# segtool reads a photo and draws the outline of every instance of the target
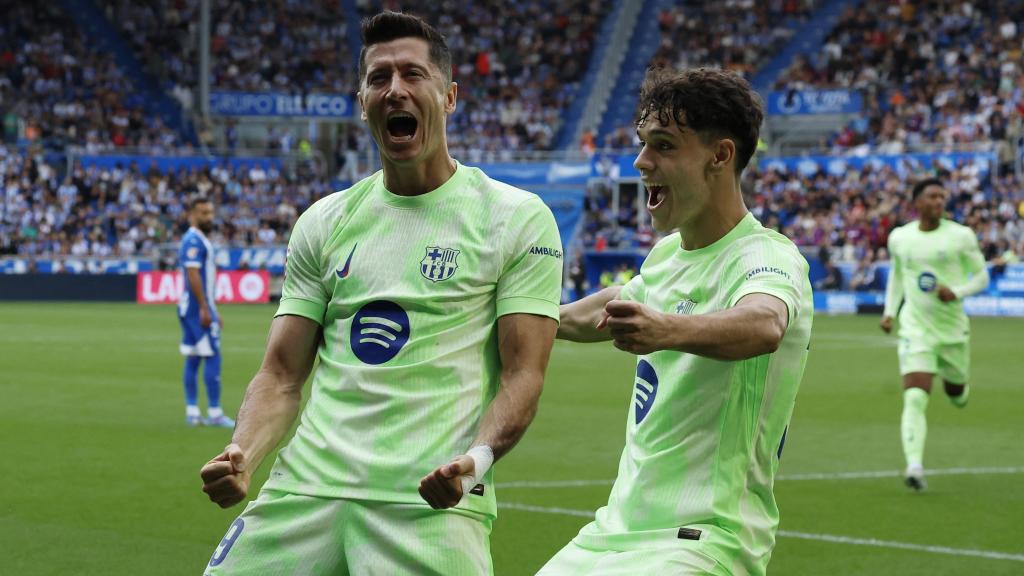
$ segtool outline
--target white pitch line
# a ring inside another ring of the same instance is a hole
[[[893,541],[856,538],[825,534],[817,534],[783,530],[778,530],[777,535],[784,538],[790,538],[819,541],[842,544],[890,548],[949,555],[1024,562],[1024,554],[1000,552],[972,549],[963,549],[941,546],[925,545]],[[511,502],[500,502],[498,508],[531,512],[562,515],[594,519],[594,511],[554,507],[547,507]]]
[[[972,549],[962,549],[956,548],[871,539],[865,539],[823,534],[816,534],[780,530],[776,533],[782,537],[821,541],[844,544],[891,548],[950,555],[976,557],[1001,560],[1024,562],[1024,554],[1019,554]]]
[[[555,488],[576,487],[599,486],[609,486],[613,484],[615,480],[555,480],[553,481],[518,481],[502,482],[496,483],[496,488]]]
[[[816,473],[781,474],[775,478],[779,481],[836,480],[902,477],[902,470],[882,470],[880,471],[867,471]],[[563,488],[597,486],[611,486],[615,480],[554,480],[552,481],[520,481],[500,482],[496,484],[496,488]],[[1024,473],[1024,465],[1014,467],[983,467],[971,468],[965,467],[942,469],[929,469],[925,471],[926,476],[961,475],[1016,474]]]
[[[595,513],[592,511],[554,507],[550,507],[538,506],[526,504],[510,502],[499,502],[498,507],[502,509],[509,509],[522,511],[564,515],[581,517],[590,519],[594,519]]]
[[[902,477],[903,472],[898,470],[845,472],[829,473],[808,473],[776,476],[776,480],[826,480],[851,479]],[[1018,474],[1024,473],[1024,467],[983,467],[973,468],[962,467],[958,468],[938,469],[925,469],[925,476],[958,475]]]

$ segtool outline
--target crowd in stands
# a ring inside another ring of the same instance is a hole
[[[216,89],[241,91],[316,92],[351,94],[356,88],[354,62],[347,40],[348,31],[341,2],[337,0],[270,0],[258,2],[241,2],[237,0],[211,0],[211,86]],[[188,89],[198,86],[200,0],[160,0],[138,3],[121,0],[101,0],[107,18],[118,25],[146,71],[190,108],[192,101]]]
[[[694,2],[682,1],[670,9],[661,11],[657,17],[662,41],[651,62],[652,66],[665,66],[680,69],[713,63],[717,66],[734,71],[748,77],[754,73],[794,35],[797,23],[810,16],[816,0],[774,0],[766,2],[751,0],[726,0],[722,2]]]
[[[933,144],[944,148],[983,147],[998,151],[1002,165],[1010,163],[1010,141],[1020,133],[1019,118],[1024,111],[1024,72],[1021,68],[1024,13],[1024,3],[983,0],[945,2],[866,0],[848,8],[817,54],[798,57],[776,82],[776,89],[799,89],[811,87],[851,87],[864,93],[865,112],[833,135],[824,145],[842,153],[870,147],[879,152],[895,154]]]
[[[424,16],[445,34],[453,53],[453,77],[460,85],[458,110],[449,120],[450,147],[456,155],[471,162],[499,158],[511,151],[553,150],[567,108],[575,103],[601,24],[612,5],[600,0],[539,0],[525,3],[488,0],[468,4],[448,0],[437,2],[402,2],[398,0],[357,0],[362,17],[384,9],[403,10]],[[254,4],[230,0],[211,0],[211,85],[216,89],[245,91],[324,92],[354,94],[358,86],[354,55],[349,52],[343,7],[337,0],[276,0]],[[198,84],[199,0],[156,0],[139,4],[122,0],[99,0],[106,17],[118,27],[145,70],[188,111],[195,107],[195,88]],[[200,127],[200,137],[209,132]]]
[[[198,193],[215,201],[217,230],[211,239],[218,245],[251,246],[284,244],[298,215],[313,202],[333,191],[327,182],[311,176],[301,165],[292,170],[246,164],[233,168],[225,164],[209,168],[162,172],[151,166],[129,165],[106,169],[77,165],[62,178],[58,169],[38,156],[20,154],[0,145],[0,173],[3,195],[0,204],[0,255],[100,257],[110,256],[159,258],[162,246],[174,246],[187,228],[187,201]]]
[[[3,114],[3,141],[9,144],[20,143],[57,150],[74,144],[94,153],[120,147],[140,148],[155,152],[177,148],[185,144],[177,133],[163,125],[160,118],[145,116],[134,88],[109,54],[97,50],[72,19],[55,3],[0,0],[0,11],[5,15],[0,24],[0,108]]]
[[[453,80],[459,83],[459,104],[456,113],[449,120],[449,147],[455,156],[473,161],[480,155],[492,155],[511,150],[549,150],[554,148],[567,108],[577,102],[580,82],[588,66],[602,22],[612,4],[601,0],[535,0],[528,2],[509,2],[502,0],[484,0],[470,3],[447,0],[433,2],[371,1],[360,2],[364,14],[372,14],[380,9],[403,10],[425,17],[445,35],[452,52]]]
[[[184,205],[194,193],[213,197],[220,221],[214,240],[224,245],[282,244],[296,218],[311,202],[333,191],[322,173],[308,168],[217,167],[163,172],[149,166],[131,165],[105,170],[74,165],[68,172],[46,160],[41,150],[80,146],[89,154],[127,147],[168,154],[188,149],[178,134],[144,111],[136,91],[110,55],[98,51],[58,4],[0,1],[0,106],[4,136],[0,149],[0,255],[159,256],[161,246],[173,245],[187,226]],[[777,90],[848,85],[864,92],[865,112],[828,140],[833,152],[867,151],[899,153],[924,145],[983,147],[997,152],[996,167],[984,172],[971,165],[930,169],[951,189],[949,216],[975,230],[986,258],[997,267],[1024,256],[1024,182],[1013,173],[1011,143],[1020,136],[1024,102],[1024,3],[867,0],[846,10],[819,53],[797,59],[776,81]],[[567,108],[573,106],[610,3],[592,0],[542,0],[518,3],[489,0],[470,3],[356,0],[363,16],[385,9],[407,10],[424,16],[446,35],[453,54],[453,79],[459,83],[459,107],[449,122],[452,155],[466,162],[503,159],[510,150],[551,150]],[[827,265],[822,287],[878,288],[877,263],[887,260],[886,243],[891,228],[914,219],[907,175],[887,167],[814,174],[750,167],[742,183],[748,207],[765,225],[779,230]],[[249,5],[233,0],[212,0],[213,87],[247,91],[292,90],[352,93],[357,83],[341,2],[277,0]],[[728,0],[719,4],[682,1],[657,16],[662,42],[651,63],[679,67],[712,62],[749,76],[791,38],[795,24],[809,15],[817,0]],[[199,0],[156,0],[144,3],[98,0],[107,18],[116,24],[147,72],[188,109],[196,83]],[[610,180],[590,185],[581,237],[584,248],[599,250],[644,250],[658,240],[644,208],[643,190],[626,191],[615,206]],[[364,129],[346,130],[333,153],[337,179],[354,181],[369,171],[372,146]],[[285,129],[272,128],[267,147],[310,153],[311,143]],[[605,137],[605,148],[634,149],[636,131],[628,125]],[[852,277],[842,278],[836,263],[856,263]],[[224,139],[230,144],[236,125],[227,122]]]
[[[792,38],[798,26],[810,16],[818,2],[814,0],[773,0],[765,2],[750,0],[727,0],[723,2],[696,2],[680,0],[671,8],[659,11],[658,22],[660,44],[648,65],[679,69],[708,65],[729,69],[749,78]],[[631,149],[637,144],[634,126],[620,126],[593,144],[608,149]]]
[[[812,175],[778,169],[763,171],[750,167],[744,174],[742,185],[747,206],[764,225],[779,231],[823,261],[857,263],[862,276],[846,279],[853,287],[878,288],[881,280],[874,275],[874,263],[888,261],[886,246],[890,230],[917,218],[908,193],[913,180],[891,168],[869,168],[850,170],[839,176],[822,171]],[[933,168],[928,174],[940,177],[950,192],[947,216],[974,229],[986,260],[998,265],[1024,257],[1024,181],[1013,174],[984,173],[971,164],[950,169]],[[631,192],[620,197],[618,213],[612,207],[610,186],[604,182],[590,186],[586,208],[586,219],[581,239],[585,248],[598,250],[645,249],[656,240],[645,215],[638,215],[636,196]]]
[[[913,181],[889,168],[866,168],[859,171],[852,170],[839,177],[820,172],[811,176],[775,170],[767,172],[747,171],[744,184],[748,206],[763,223],[784,233],[800,246],[810,249],[819,248],[822,261],[857,262],[857,267],[848,285],[854,289],[873,289],[881,287],[881,280],[875,273],[876,263],[888,261],[886,245],[891,229],[916,219],[909,193]],[[946,216],[970,227],[976,234],[986,260],[995,263],[1002,259],[1024,254],[1024,182],[1013,175],[984,175],[967,166],[949,170],[932,171],[929,175],[938,176],[951,193]]]

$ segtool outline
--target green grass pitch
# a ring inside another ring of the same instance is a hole
[[[184,426],[177,325],[172,308],[129,305],[0,303],[0,433],[2,484],[0,491],[0,573],[23,576],[141,574],[149,576],[199,574],[239,507],[225,512],[210,504],[200,490],[198,468],[230,439],[228,430]],[[817,317],[808,365],[775,487],[783,520],[769,575],[1024,575],[1024,450],[1024,320],[975,318],[973,324],[971,405],[958,411],[939,393],[931,399],[926,467],[950,471],[929,477],[929,492],[912,495],[893,474],[903,466],[897,431],[901,400],[893,339],[878,332],[876,317]],[[623,430],[633,386],[633,358],[606,345],[556,345],[538,417],[522,442],[497,468],[498,498],[504,506],[491,539],[497,575],[531,575],[588,520],[583,516],[605,502],[623,443]],[[231,415],[237,410],[246,383],[258,365],[273,307],[224,307],[224,406]],[[588,481],[576,486],[521,486],[523,482]],[[265,462],[254,484],[260,486],[270,466]]]

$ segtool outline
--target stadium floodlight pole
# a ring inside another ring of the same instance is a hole
[[[200,7],[200,28],[199,65],[199,93],[200,108],[204,123],[208,123],[210,118],[210,88],[209,84],[210,72],[210,0],[201,0]]]

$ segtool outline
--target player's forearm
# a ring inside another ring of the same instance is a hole
[[[524,434],[535,416],[543,384],[544,373],[531,370],[520,370],[513,373],[503,373],[501,387],[496,396],[484,414],[479,431],[472,446],[485,445],[490,447],[496,460],[511,450]]]
[[[301,390],[302,382],[283,382],[284,377],[262,369],[252,380],[247,389],[244,401],[239,411],[232,442],[238,444],[245,453],[252,470],[256,469],[269,452],[279,444],[292,425],[299,412],[301,405]]]
[[[669,314],[663,315],[667,325],[663,338],[665,348],[721,360],[741,360],[774,352],[779,346],[785,334],[786,325],[771,308],[759,306],[740,306],[709,314],[692,316]]]
[[[616,299],[621,291],[621,286],[612,286],[572,303],[560,306],[560,321],[556,338],[578,342],[597,342],[610,340],[611,337],[607,330],[598,330],[597,326],[604,314],[604,307],[610,301]]]
[[[976,272],[965,283],[950,288],[959,300],[969,296],[976,294],[983,291],[988,287],[990,280],[990,276],[986,267],[982,266],[980,270]]]
[[[883,316],[890,317],[895,316],[903,297],[903,291],[902,284],[899,273],[895,266],[891,266],[888,276]]]

